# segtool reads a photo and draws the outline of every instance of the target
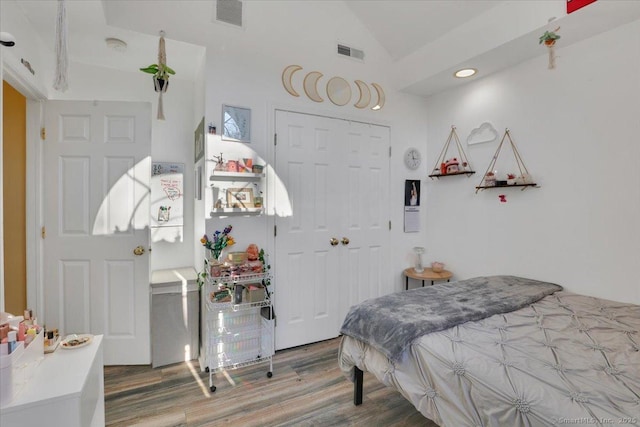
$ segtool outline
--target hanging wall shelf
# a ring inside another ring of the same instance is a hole
[[[456,127],[452,125],[451,131],[445,144],[437,160],[432,172],[429,176],[431,179],[436,178],[438,179],[442,177],[460,175],[467,175],[467,178],[476,172],[472,170],[471,165],[463,149],[456,132]],[[451,142],[454,138],[458,152],[458,156],[447,159],[447,155]]]
[[[476,187],[476,193],[480,190],[510,187],[520,187],[523,191],[528,187],[540,187],[534,183],[512,139],[509,129],[507,128],[501,141],[486,171],[480,184]],[[503,147],[506,138],[509,141],[520,175],[508,174],[500,180],[495,171],[495,165]]]

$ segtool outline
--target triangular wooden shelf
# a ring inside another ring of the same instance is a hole
[[[499,145],[479,185],[475,187],[476,191],[495,188],[520,187],[522,191],[529,187],[534,187],[538,188],[539,186],[531,181],[530,175],[512,139],[509,129],[507,128]],[[507,137],[513,153],[520,173],[518,177],[508,180],[497,180],[495,176],[492,173],[493,179],[487,179],[489,172],[494,171],[494,167],[502,149],[504,143]]]
[[[439,156],[433,169],[433,174],[428,175],[431,179],[459,175],[467,175],[467,177],[475,174],[460,142],[456,132],[456,127],[452,125],[450,134]],[[452,140],[454,140],[458,151],[458,156],[450,159],[446,160],[448,150]],[[448,163],[452,164],[448,167],[447,167]]]

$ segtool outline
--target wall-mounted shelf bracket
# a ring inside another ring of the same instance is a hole
[[[456,132],[456,127],[452,124],[450,133],[433,169],[432,174],[428,175],[431,179],[437,179],[448,176],[465,175],[469,177],[475,173],[472,168],[470,163],[462,146]],[[454,157],[447,159],[447,155],[450,145],[454,139],[458,153],[457,157]]]

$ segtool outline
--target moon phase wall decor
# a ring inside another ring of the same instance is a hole
[[[369,105],[371,98],[371,92],[369,88],[366,83],[360,80],[355,80],[355,83],[359,90],[360,95],[358,101],[353,105],[357,108],[361,109],[365,108]]]
[[[302,67],[295,65],[290,65],[283,70],[282,77],[282,82],[284,87],[287,92],[293,96],[298,97],[300,96],[295,90],[292,86],[292,82],[293,74],[297,71],[301,70]]]
[[[349,83],[341,77],[334,77],[329,80],[326,87],[328,98],[336,105],[341,106],[345,105],[350,101],[352,92]]]
[[[318,94],[317,85],[318,80],[324,75],[316,71],[312,71],[305,76],[303,84],[304,90],[308,97],[312,100],[316,102],[323,102],[323,98]]]
[[[351,101],[353,92],[350,83],[342,77],[334,76],[326,84],[326,92],[327,96],[332,103],[338,106],[343,106],[347,104]],[[305,75],[303,82],[303,89],[308,98],[315,102],[319,103],[324,101],[318,89],[319,80],[325,75],[318,71],[311,71]],[[371,104],[372,98],[372,92],[368,84],[361,80],[354,80],[355,85],[358,89],[358,97],[353,106],[360,109],[368,108]],[[282,82],[283,86],[288,93],[296,98],[300,96],[293,85],[294,74],[303,69],[300,65],[290,65],[285,67],[282,73]],[[374,111],[379,110],[384,106],[386,99],[384,91],[380,85],[376,83],[371,83],[377,98],[371,107]]]
[[[373,86],[377,93],[378,97],[378,101],[372,108],[372,110],[379,110],[384,106],[386,98],[385,99],[385,94],[381,86],[376,83],[372,83],[371,85]]]

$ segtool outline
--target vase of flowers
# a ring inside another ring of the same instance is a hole
[[[230,234],[232,227],[230,224],[221,231],[217,230],[215,231],[211,240],[205,235],[201,238],[201,242],[210,252],[212,259],[220,262],[224,262],[223,258],[222,260],[223,250],[227,247],[233,245],[235,242],[233,238]]]

